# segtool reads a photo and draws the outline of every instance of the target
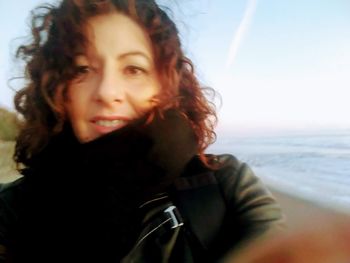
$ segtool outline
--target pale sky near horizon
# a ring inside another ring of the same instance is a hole
[[[306,129],[329,128],[350,128],[350,102],[350,0],[344,0],[222,0],[174,0],[170,5],[175,20],[179,26],[185,52],[194,62],[200,81],[218,91],[222,97],[222,105],[219,109],[220,126],[228,129],[243,128],[249,129],[288,128]],[[15,66],[9,56],[21,41],[12,39],[25,35],[28,20],[29,10],[41,3],[54,1],[27,0],[0,1],[0,105],[11,108],[13,94],[7,86],[7,80],[13,76]],[[169,5],[169,0],[158,1]]]

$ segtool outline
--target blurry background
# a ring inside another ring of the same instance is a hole
[[[219,113],[218,140],[209,150],[213,152],[228,152],[249,163],[259,175],[271,185],[285,191],[322,202],[350,206],[350,120],[349,116],[350,108],[349,98],[350,92],[350,1],[346,0],[208,0],[158,0],[159,3],[170,8],[170,15],[178,25],[186,54],[193,60],[198,77],[203,84],[212,87],[218,91],[222,98],[222,105],[218,107]],[[25,41],[28,34],[29,10],[46,1],[34,0],[0,1],[0,106],[13,110],[12,99],[14,93],[8,86],[7,79],[21,75],[18,64],[13,62],[13,55],[17,46]],[[16,90],[24,84],[20,81],[12,81],[11,86]]]

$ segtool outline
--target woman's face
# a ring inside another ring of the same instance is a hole
[[[150,40],[140,26],[126,16],[116,12],[111,14],[94,17],[88,21],[87,32],[88,46],[85,54],[76,54],[75,63],[79,73],[68,85],[68,98],[65,104],[66,111],[74,132],[79,141],[83,143],[93,140],[105,134],[121,128],[151,109],[155,103],[154,97],[160,92],[161,86],[157,74]]]

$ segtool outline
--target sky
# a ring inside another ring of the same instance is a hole
[[[184,0],[158,0],[159,3],[168,6],[171,10],[171,16],[178,25],[185,53],[194,63],[197,76],[203,85],[213,87],[221,96],[221,101],[217,98],[219,121],[219,129],[253,131],[257,130],[292,129],[300,130],[315,129],[339,129],[350,128],[350,48],[350,0]],[[36,0],[21,0],[6,1],[0,0],[0,105],[11,109],[13,93],[8,86],[7,80],[19,74],[17,65],[9,55],[14,55],[15,47],[23,41],[15,38],[27,36],[29,11],[40,3],[47,2]],[[18,88],[18,81],[11,84]]]

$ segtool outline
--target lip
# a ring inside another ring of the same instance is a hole
[[[124,116],[94,116],[90,121],[94,129],[97,133],[101,135],[109,133],[119,129],[125,126],[129,121],[130,123],[131,119]],[[102,121],[104,120],[109,121],[118,120],[122,121],[117,125],[112,127],[108,127],[97,124],[98,121]]]
[[[123,116],[105,116],[100,115],[93,117],[91,120],[91,122],[95,122],[101,120],[106,120],[111,121],[116,120],[131,121],[131,119],[127,117]]]

